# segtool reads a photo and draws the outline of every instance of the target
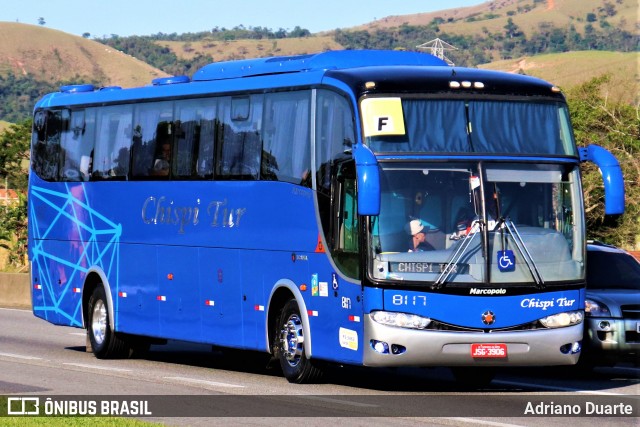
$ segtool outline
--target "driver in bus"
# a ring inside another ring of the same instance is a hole
[[[411,220],[407,225],[407,230],[411,237],[410,248],[409,246],[408,252],[418,252],[430,250],[434,250],[434,247],[426,241],[426,236],[427,230],[420,220]]]

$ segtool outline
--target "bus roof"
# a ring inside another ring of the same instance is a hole
[[[400,51],[365,50],[330,51],[313,54],[252,59],[214,63],[204,66],[194,74],[193,81],[215,80],[263,75],[310,71],[319,71],[356,68],[368,66],[402,65],[409,66],[447,66],[446,62],[432,55],[418,52]]]
[[[60,87],[60,92],[47,94],[37,102],[35,108],[54,107],[72,107],[76,105],[104,105],[114,103],[129,103],[139,101],[251,91],[288,87],[320,85],[329,77],[340,80],[353,88],[355,94],[362,93],[362,84],[367,81],[386,82],[389,90],[410,90],[410,82],[416,83],[416,87],[436,89],[445,88],[457,73],[461,74],[460,78],[481,78],[501,87],[503,93],[518,87],[518,92],[532,94],[539,91],[549,93],[550,84],[538,79],[499,72],[450,67],[442,60],[427,53],[403,51],[362,50],[332,51],[313,54],[228,61],[209,64],[195,72],[192,79],[186,76],[163,77],[155,79],[147,86],[125,89],[115,86],[98,88],[90,84],[69,85]]]

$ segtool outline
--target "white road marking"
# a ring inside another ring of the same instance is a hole
[[[297,395],[296,397],[305,399],[316,400],[330,403],[334,403],[344,405],[354,406],[361,407],[379,407],[379,405],[348,401],[349,400],[344,400],[332,398],[328,398],[316,395]],[[349,397],[349,395],[345,395],[345,399]]]
[[[23,355],[14,354],[8,353],[0,353],[0,357],[5,357],[21,359],[28,360],[42,360],[42,358],[38,357]]]
[[[85,333],[77,332],[72,332],[68,334],[71,335],[75,335],[79,336],[86,337],[86,331]]]
[[[32,310],[30,309],[11,308],[7,308],[1,307],[0,310],[13,311],[15,311],[27,313],[32,313]]]
[[[550,385],[519,382],[499,380],[494,380],[493,383],[515,386],[519,387],[534,388],[543,388],[556,391],[563,391],[594,395],[626,396],[625,394],[591,390],[583,390],[575,388],[556,386]]]
[[[129,369],[118,368],[110,367],[106,367],[93,365],[77,363],[68,363],[63,363],[63,365],[65,365],[79,367],[90,369],[105,370],[105,371],[126,372],[131,372],[131,370]]]
[[[217,387],[239,388],[243,388],[246,386],[241,385],[226,383],[197,379],[185,377],[162,377],[167,380],[171,380],[175,381],[205,385]]]
[[[460,422],[467,423],[485,425],[497,427],[524,427],[521,425],[515,424],[501,423],[497,422],[478,419],[470,418],[450,417],[446,417],[443,419],[451,420],[456,422],[456,424]]]

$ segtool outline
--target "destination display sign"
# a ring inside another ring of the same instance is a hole
[[[391,272],[402,273],[435,273],[439,274],[445,272],[447,264],[443,262],[391,262],[389,267]],[[464,274],[468,274],[469,270],[469,264],[453,264],[449,266],[450,273]]]

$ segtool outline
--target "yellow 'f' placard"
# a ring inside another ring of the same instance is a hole
[[[361,105],[365,137],[389,135],[405,135],[405,130],[401,98],[394,97],[392,98],[367,98],[362,100]]]

